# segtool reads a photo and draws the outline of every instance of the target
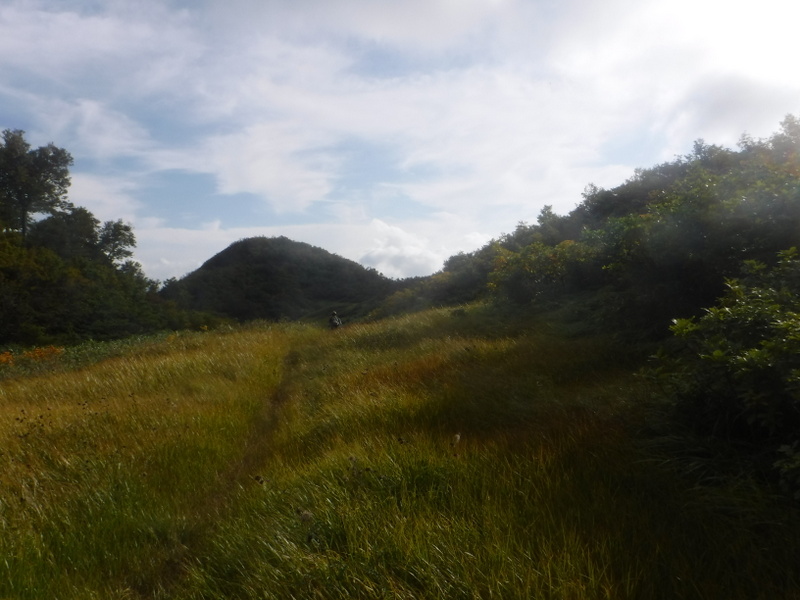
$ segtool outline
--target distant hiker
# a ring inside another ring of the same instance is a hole
[[[331,328],[337,328],[342,325],[342,322],[335,311],[333,311],[330,316],[328,321]]]

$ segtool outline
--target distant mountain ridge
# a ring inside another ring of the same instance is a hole
[[[398,288],[400,284],[371,269],[317,247],[282,237],[249,237],[234,243],[205,262],[200,268],[178,280],[171,280],[161,292],[164,297],[174,301],[184,308],[209,312],[242,321],[260,318],[274,320],[324,316],[333,309],[345,315],[363,316]]]

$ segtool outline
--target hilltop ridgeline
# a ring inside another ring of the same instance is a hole
[[[363,315],[399,288],[400,284],[371,269],[317,247],[283,237],[255,237],[237,241],[204,263],[200,268],[180,279],[167,282],[161,294],[164,298],[174,301],[184,308],[209,312],[240,321],[259,319],[277,320],[321,316],[333,310],[352,316]]]

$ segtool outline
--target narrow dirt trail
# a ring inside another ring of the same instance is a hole
[[[251,422],[250,432],[242,445],[243,453],[215,475],[218,482],[211,494],[196,498],[196,502],[187,512],[192,518],[191,534],[186,541],[176,540],[168,555],[161,560],[161,564],[155,565],[148,577],[130,586],[140,599],[171,597],[170,590],[175,590],[186,575],[188,567],[200,548],[213,534],[219,522],[223,520],[231,505],[236,489],[249,485],[256,485],[259,472],[267,461],[273,444],[274,435],[280,421],[280,412],[292,396],[297,380],[295,374],[296,352],[290,351],[284,356],[281,379],[276,388],[266,396],[260,409]]]

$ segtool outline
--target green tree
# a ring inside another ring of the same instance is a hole
[[[728,290],[715,307],[708,309],[699,319],[677,319],[671,330],[685,343],[685,354],[674,366],[671,378],[675,395],[683,411],[690,415],[692,422],[705,430],[746,439],[774,439],[783,442],[800,440],[800,298],[800,255],[795,248],[781,253],[778,264],[772,269],[757,261],[746,261],[742,277],[727,281]]]
[[[28,245],[48,248],[66,260],[86,259],[91,260],[106,260],[110,263],[118,265],[132,256],[136,241],[131,225],[120,220],[101,223],[87,208],[70,206],[67,210],[56,212],[51,216],[31,224],[27,238]]]
[[[727,281],[728,292],[698,319],[677,319],[671,329],[682,347],[662,356],[661,373],[674,403],[679,418],[703,434],[748,443],[755,453],[770,453],[785,485],[800,497],[800,253],[794,248],[779,253],[778,263],[772,269],[757,261],[746,261],[741,277]]]
[[[98,255],[98,235],[99,221],[86,209],[82,207],[71,207],[65,211],[60,211],[47,218],[31,224],[27,237],[28,246],[34,246],[48,248],[66,260],[72,260],[80,258],[89,259],[95,259]]]
[[[32,248],[21,246],[12,236],[0,235],[0,343],[13,342],[27,344],[49,343],[53,340],[51,336],[55,330],[63,328],[73,315],[64,313],[70,309],[65,292],[69,286],[68,282],[75,274],[70,274],[63,261],[53,252],[45,248]]]
[[[4,130],[0,144],[0,220],[5,228],[20,233],[24,242],[34,214],[53,214],[60,209],[67,208],[66,193],[70,184],[69,169],[73,161],[70,153],[52,144],[33,149],[24,137],[24,132],[20,130]]]
[[[102,226],[98,232],[98,246],[101,252],[113,262],[117,263],[131,257],[133,254],[132,250],[136,245],[136,240],[131,225],[126,223],[120,219],[116,221],[106,221]]]

